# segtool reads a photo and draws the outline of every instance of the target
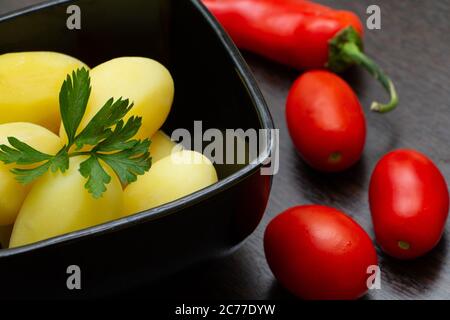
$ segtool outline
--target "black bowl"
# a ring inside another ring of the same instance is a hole
[[[218,24],[198,1],[162,0],[130,0],[124,1],[94,0],[65,1],[55,0],[0,17],[0,53],[20,51],[55,51],[72,55],[93,66],[118,56],[145,56],[158,60],[168,67],[174,77],[176,89],[175,102],[169,118],[164,127],[169,134],[174,128],[185,128],[192,131],[194,120],[203,120],[203,128],[236,129],[273,129],[273,123],[262,96],[249,70],[238,51]],[[14,249],[0,250],[0,295],[6,297],[75,297],[100,296],[148,283],[198,262],[228,253],[239,245],[259,224],[268,200],[272,178],[259,172],[269,156],[274,137],[270,134],[265,137],[265,148],[259,152],[258,162],[245,165],[216,165],[220,179],[218,183],[174,202],[119,220]],[[81,10],[81,30],[69,30],[66,26],[67,6],[77,4]],[[81,290],[69,290],[65,284],[69,276],[67,269],[72,264],[81,268]]]

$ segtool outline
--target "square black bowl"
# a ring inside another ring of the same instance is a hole
[[[93,0],[65,1],[55,0],[0,17],[0,53],[23,51],[55,51],[72,55],[93,66],[118,56],[144,56],[158,60],[170,70],[174,78],[176,90],[174,106],[164,128],[169,133],[176,128],[185,128],[192,131],[194,120],[203,120],[203,129],[273,129],[273,122],[260,92],[249,70],[238,51],[218,24],[197,0],[129,0],[125,1]],[[269,157],[274,140],[270,132],[265,138],[265,148],[259,152],[258,162],[245,165],[216,165],[220,181],[212,186],[173,202],[126,218],[18,248],[0,250],[0,297],[76,297],[101,296],[147,283],[198,262],[228,253],[239,245],[259,224],[267,204],[272,180],[270,176],[261,174],[262,165]],[[68,290],[66,284],[68,276],[67,269],[69,265],[78,265],[81,270],[82,290]],[[68,5],[78,5],[81,10],[81,30],[69,30],[66,26]]]

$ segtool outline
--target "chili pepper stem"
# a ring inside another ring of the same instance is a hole
[[[371,106],[371,110],[376,112],[385,113],[393,110],[397,106],[399,101],[397,93],[394,85],[391,80],[375,62],[363,53],[360,49],[355,43],[350,42],[342,45],[342,50],[343,54],[349,57],[353,61],[357,64],[362,66],[376,79],[377,79],[388,92],[390,96],[390,101],[386,104],[381,103],[377,102],[373,102]]]
[[[390,96],[390,101],[386,104],[375,102],[371,105],[371,110],[382,113],[388,112],[394,109],[397,105],[399,101],[395,87],[391,80],[376,63],[363,53],[363,44],[362,39],[358,32],[352,27],[347,27],[339,32],[329,43],[329,59],[326,66],[331,70],[335,72],[341,72],[351,65],[356,64],[360,65],[366,69],[369,73],[377,79],[388,92]]]

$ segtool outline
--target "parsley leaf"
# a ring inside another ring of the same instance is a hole
[[[110,136],[112,131],[110,127],[115,125],[130,111],[134,104],[129,104],[128,99],[124,100],[120,97],[115,103],[113,97],[106,102],[106,103],[91,120],[85,128],[75,139],[75,143],[79,151],[84,145],[89,145],[93,146]]]
[[[93,196],[95,199],[100,198],[103,193],[107,190],[106,185],[110,183],[111,178],[103,168],[99,162],[97,156],[93,155],[80,164],[79,170],[82,176],[88,179],[85,186]]]
[[[52,158],[50,168],[52,172],[61,171],[63,174],[69,167],[69,155],[66,148],[63,148]]]
[[[0,161],[2,161],[6,164],[15,163],[19,165],[30,165],[42,163],[42,164],[33,168],[15,168],[10,171],[16,175],[16,180],[23,184],[29,184],[41,176],[50,168],[54,173],[58,170],[65,171],[68,167],[69,158],[67,153],[64,148],[56,155],[54,156],[43,153],[33,148],[27,144],[13,137],[9,137],[8,140],[11,146],[3,145],[0,146]]]
[[[0,146],[0,160],[7,164],[15,163],[21,165],[28,165],[41,162],[52,158],[52,156],[41,152],[35,149],[23,142],[16,138],[12,137],[8,137],[8,141],[11,146],[3,145]]]
[[[130,140],[138,131],[141,126],[142,117],[130,117],[124,127],[124,120],[120,120],[117,124],[115,128],[111,133],[108,138],[99,143],[96,148],[96,151],[103,152],[110,152],[116,150],[121,150],[130,148],[134,147],[137,141],[135,140]]]
[[[137,176],[143,174],[151,168],[151,160],[150,153],[148,152],[150,144],[150,140],[147,139],[143,141],[136,141],[133,147],[116,153],[108,154],[98,154],[99,158],[101,159],[111,167],[117,175],[122,183],[123,184],[127,184],[137,181]]]
[[[72,78],[69,74],[63,84],[59,96],[61,118],[67,135],[69,146],[73,142],[79,125],[84,115],[90,94],[91,91],[89,73],[84,67],[72,72]]]
[[[30,169],[24,169],[16,168],[11,170],[12,173],[16,175],[16,180],[20,183],[26,185],[31,183],[35,180],[40,177],[45,173],[47,172],[51,164],[51,161],[48,161],[43,164],[34,168]]]
[[[138,175],[142,175],[151,168],[151,159],[149,151],[150,139],[138,140],[133,138],[139,130],[142,124],[142,117],[131,116],[125,123],[124,118],[134,105],[127,99],[109,99],[81,132],[77,134],[78,128],[84,115],[91,90],[89,72],[83,68],[75,71],[68,75],[61,88],[59,98],[61,115],[64,127],[68,137],[68,143],[55,155],[46,154],[13,137],[8,137],[9,145],[0,145],[0,161],[6,164],[13,164],[35,166],[30,168],[15,168],[10,171],[16,175],[16,179],[21,183],[28,184],[40,177],[49,170],[53,172],[61,171],[63,174],[69,167],[70,157],[81,156],[89,156],[79,166],[79,173],[88,180],[84,186],[94,198],[99,198],[107,189],[107,184],[111,183],[111,178],[103,166],[108,164],[124,185],[136,181]],[[86,146],[92,146],[89,151],[79,151]],[[74,144],[76,150],[72,151]]]

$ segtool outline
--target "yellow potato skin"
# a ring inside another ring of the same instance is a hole
[[[94,199],[84,186],[86,179],[78,172],[79,164],[87,158],[85,156],[71,158],[69,169],[64,173],[59,172],[53,173],[49,171],[35,183],[24,202],[15,222],[10,241],[10,247],[17,247],[89,227],[119,218],[123,207],[123,193],[119,179],[106,168],[112,179],[107,186],[107,190],[100,199]]]
[[[151,144],[149,150],[152,160],[152,164],[163,158],[169,156],[173,152],[182,150],[182,147],[178,145],[170,139],[170,137],[166,135],[163,131],[160,130],[154,134],[151,138]]]
[[[61,139],[55,134],[45,128],[35,124],[17,122],[19,123],[9,123],[0,125],[0,145],[9,145],[7,137],[15,137],[40,151],[51,154],[56,154],[63,146]],[[13,224],[23,202],[29,190],[30,186],[21,185],[10,171],[10,169],[20,167],[15,164],[6,165],[0,162],[0,226]]]
[[[126,216],[147,210],[175,200],[195,192],[208,186],[218,181],[216,170],[210,160],[201,154],[193,151],[185,150],[175,153],[154,163],[149,171],[144,175],[139,177],[137,181],[126,188],[124,192],[124,210],[123,215]]]
[[[110,60],[93,68],[90,73],[92,89],[85,115],[79,127],[84,128],[88,123],[108,100],[112,97],[116,100],[120,98],[127,99],[135,104],[125,119],[131,116],[140,116],[143,118],[141,128],[135,137],[139,139],[149,138],[156,133],[166,120],[171,108],[174,96],[174,83],[170,73],[163,65],[156,61],[148,58],[138,57],[123,57]],[[60,136],[65,139],[65,133],[62,125],[60,131]]]
[[[68,74],[74,70],[81,67],[87,67],[84,63],[72,57],[63,54],[52,52],[20,52],[0,55],[0,124],[12,122],[30,122],[41,125],[58,134],[60,124],[59,101],[59,92],[63,82]]]
[[[14,223],[21,206],[25,198],[29,191],[30,186],[25,186],[19,183],[15,178],[14,174],[11,173],[9,168],[7,168],[2,164],[0,164],[0,191],[1,195],[0,200],[0,226],[5,226]]]

